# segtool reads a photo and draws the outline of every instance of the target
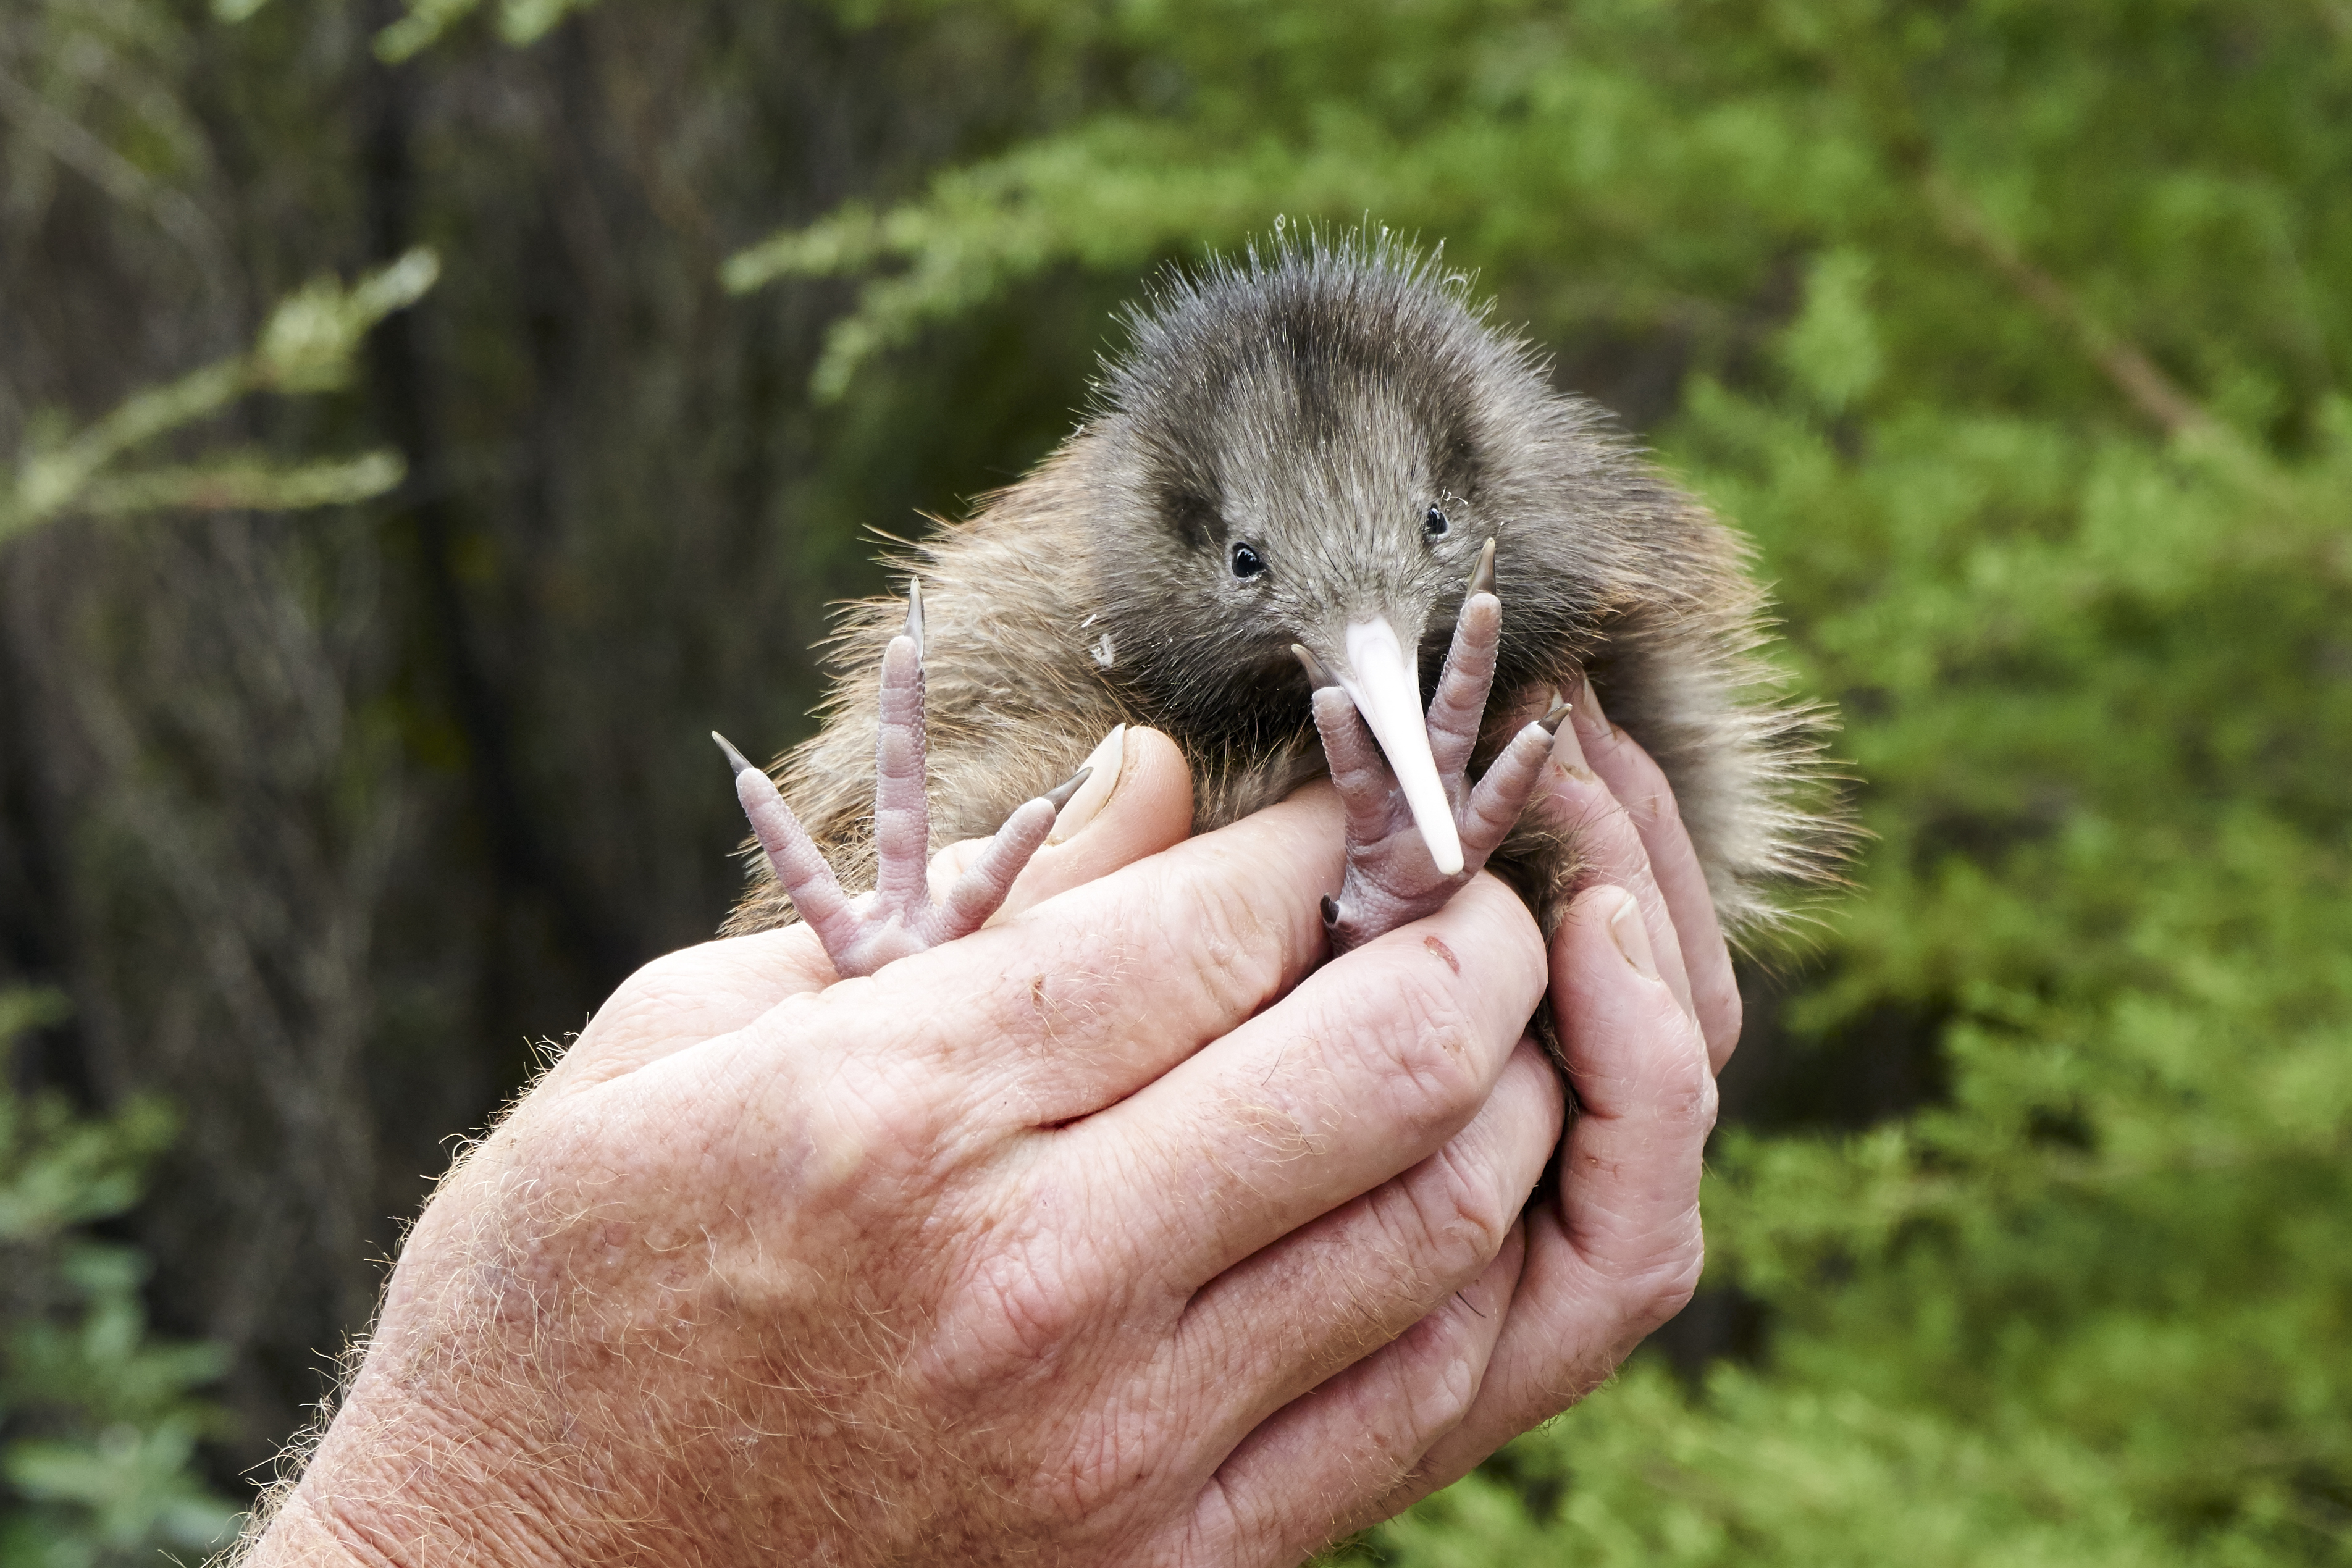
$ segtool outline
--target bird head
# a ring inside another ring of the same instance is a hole
[[[1464,285],[1398,246],[1353,243],[1289,246],[1173,281],[1130,321],[1133,347],[1110,366],[1090,425],[1101,634],[1095,655],[1189,743],[1248,747],[1297,732],[1310,712],[1293,644],[1305,648],[1345,689],[1385,751],[1435,863],[1449,873],[1462,863],[1453,813],[1433,760],[1423,709],[1481,551],[1493,541],[1503,591],[1565,566],[1560,592],[1577,598],[1573,504],[1562,488],[1591,439],[1522,343],[1493,331],[1464,303]],[[1499,680],[1539,664],[1528,644],[1564,611],[1559,592],[1532,618],[1508,612]]]

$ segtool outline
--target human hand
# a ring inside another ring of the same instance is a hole
[[[1591,1383],[1689,1288],[1700,1116],[1687,1077],[1696,1035],[1669,988],[1616,953],[1608,889],[1580,898],[1549,964],[1588,1116],[1572,1135],[1561,1198],[1522,1224],[1519,1211],[1559,1136],[1558,1080],[1520,1030],[1547,981],[1546,955],[1522,906],[1486,878],[1444,910],[1320,969],[1320,897],[1339,871],[1339,809],[1319,790],[1032,906],[1002,926],[838,986],[806,933],[772,932],[665,958],[625,985],[556,1069],[446,1182],[411,1238],[352,1395],[254,1561],[737,1563],[789,1546],[819,1561],[997,1560],[1051,1550],[1063,1561],[1285,1563],[1411,1499]],[[1190,815],[1165,739],[1137,733],[1113,803],[1022,896],[1036,898],[1182,836]]]
[[[1707,885],[1663,771],[1630,735],[1610,724],[1589,681],[1576,694],[1530,811],[1577,833],[1586,866],[1581,887],[1549,947],[1549,998],[1579,1113],[1559,1154],[1559,1177],[1522,1218],[1525,1260],[1503,1324],[1465,1411],[1362,1521],[1387,1517],[1460,1478],[1502,1445],[1574,1404],[1607,1378],[1640,1341],[1683,1308],[1699,1280],[1705,1250],[1697,1200],[1703,1153],[1718,1108],[1715,1077],[1736,1047],[1741,1022],[1740,995]],[[1525,705],[1540,712],[1548,694]]]

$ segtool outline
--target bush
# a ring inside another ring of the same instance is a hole
[[[95,1238],[91,1224],[125,1211],[139,1198],[145,1163],[170,1141],[171,1114],[154,1102],[135,1103],[106,1119],[79,1116],[57,1095],[20,1096],[0,1081],[0,1568],[66,1568],[154,1560],[159,1550],[200,1551],[224,1541],[237,1515],[196,1476],[191,1455],[214,1416],[192,1392],[219,1375],[220,1359],[211,1347],[151,1339],[138,1292],[148,1267],[136,1249]],[[0,1061],[24,1030],[54,1018],[60,1009],[47,993],[0,991]]]

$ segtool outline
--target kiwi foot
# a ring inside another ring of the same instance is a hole
[[[1502,607],[1494,591],[1492,542],[1487,544],[1461,610],[1449,654],[1426,716],[1431,750],[1462,841],[1463,869],[1450,875],[1441,872],[1418,829],[1402,788],[1351,697],[1305,649],[1295,649],[1314,684],[1314,714],[1333,780],[1346,809],[1347,858],[1341,890],[1322,904],[1326,926],[1335,956],[1437,910],[1479,870],[1513,828],[1539,776],[1567,707],[1560,705],[1517,733],[1474,787],[1465,777],[1495,674]]]
[[[1054,790],[1017,808],[940,902],[933,903],[929,888],[929,845],[922,659],[923,622],[919,587],[910,583],[906,629],[887,645],[881,680],[875,829],[877,885],[871,894],[847,895],[814,840],[789,810],[772,781],[722,737],[713,734],[734,770],[737,794],[776,879],[820,940],[841,977],[867,976],[898,958],[929,949],[976,930],[1001,907],[1013,883],[1050,831],[1059,810],[1089,775],[1087,768]]]

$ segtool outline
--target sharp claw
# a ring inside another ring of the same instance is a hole
[[[718,732],[712,731],[710,736],[726,756],[733,774],[739,777],[754,767],[737,747]]]
[[[1082,768],[1067,780],[1040,797],[1059,811],[1085,783],[1094,771],[1091,766]]]
[[[912,640],[919,656],[924,652],[925,635],[923,608],[919,579],[909,578],[908,589],[908,608],[904,633]]]
[[[1339,683],[1316,657],[1313,653],[1301,644],[1294,643],[1291,650],[1305,671],[1314,689],[1318,690],[1338,686]]]
[[[1570,712],[1570,706],[1565,702],[1559,702],[1535,723],[1548,735],[1557,735],[1560,725]]]
[[[1340,920],[1340,911],[1337,901],[1329,895],[1324,895],[1320,902],[1320,909],[1326,927],[1336,927]]]
[[[1485,545],[1465,595],[1465,600],[1481,593],[1492,594],[1496,592],[1496,573],[1495,567],[1496,541],[1490,538]]]

